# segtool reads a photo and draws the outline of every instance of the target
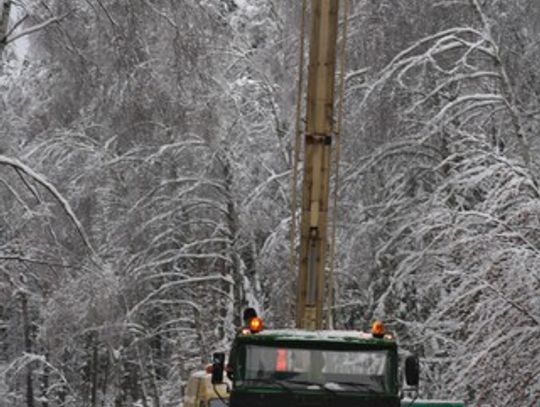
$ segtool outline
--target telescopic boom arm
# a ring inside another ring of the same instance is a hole
[[[334,134],[334,98],[339,0],[312,0],[312,12],[310,34],[310,45],[308,75],[308,89],[306,109],[306,131],[304,135],[305,144],[304,175],[302,198],[300,257],[300,268],[298,284],[296,315],[297,328],[314,330],[321,329],[323,324],[322,316],[325,286],[325,270],[327,242],[327,225],[332,141]]]

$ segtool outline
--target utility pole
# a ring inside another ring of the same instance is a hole
[[[304,136],[305,148],[301,225],[300,264],[296,313],[296,324],[298,328],[316,330],[324,328],[322,316],[324,300],[327,241],[327,223],[332,142],[335,130],[334,125],[334,92],[336,64],[339,0],[312,0],[308,78],[308,89],[306,109],[306,131]]]

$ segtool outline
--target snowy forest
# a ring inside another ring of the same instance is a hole
[[[290,272],[291,191],[302,1],[256,0],[2,0],[0,32],[0,407],[116,406],[169,407],[181,405],[182,387],[190,373],[207,365],[213,351],[228,351],[246,305],[256,307],[268,327],[293,327],[294,276]],[[336,226],[337,244],[333,312],[336,329],[363,329],[377,317],[396,333],[402,351],[420,355],[422,398],[459,399],[472,406],[540,406],[540,2],[533,0],[351,0],[348,24],[342,145]]]

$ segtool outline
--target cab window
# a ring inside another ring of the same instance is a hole
[[[390,379],[391,363],[391,357],[388,350],[356,350],[285,348],[255,345],[246,345],[245,369],[237,381],[241,385],[274,385],[278,381],[282,382],[289,387],[304,387],[310,384],[329,387],[337,391],[352,391],[386,393],[391,392],[393,387]]]

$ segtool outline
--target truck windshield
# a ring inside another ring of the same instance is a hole
[[[283,348],[254,345],[246,345],[246,357],[241,376],[237,378],[237,385],[270,384],[286,385],[290,389],[299,388],[315,389],[322,388],[333,391],[349,391],[371,393],[386,393],[389,389],[388,377],[389,365],[389,356],[386,350],[332,350],[293,348]]]

